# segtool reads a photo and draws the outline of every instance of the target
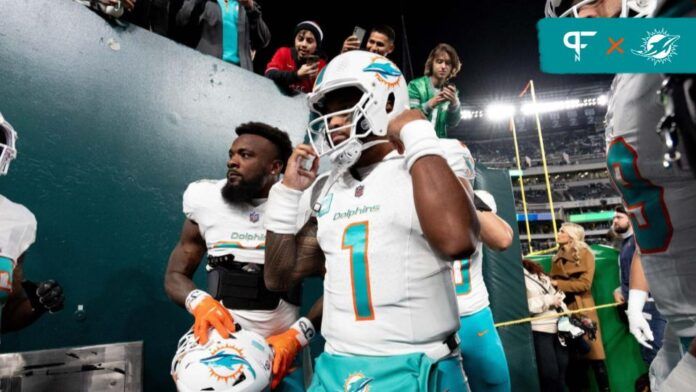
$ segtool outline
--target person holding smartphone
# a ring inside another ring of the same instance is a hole
[[[456,86],[449,81],[456,76],[461,67],[460,59],[455,49],[450,44],[440,43],[430,53],[425,65],[425,76],[412,80],[408,85],[410,108],[418,108],[434,124],[438,137],[446,138],[448,129],[457,125],[461,119],[460,103]]]
[[[344,42],[340,53],[344,53],[351,50],[358,50],[362,48],[368,52],[375,53],[387,57],[393,52],[395,45],[396,34],[393,28],[387,25],[377,25],[372,28],[364,47],[363,46],[363,42],[366,30],[358,26],[355,27],[352,35],[347,38]]]
[[[266,67],[265,75],[272,80],[287,94],[294,94],[298,92],[309,93],[312,89],[318,73],[325,67],[326,61],[319,55],[323,38],[323,33],[319,25],[312,21],[304,21],[295,26],[294,47],[282,47],[278,49]]]

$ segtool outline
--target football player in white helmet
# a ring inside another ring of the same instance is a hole
[[[284,377],[290,371],[297,354],[314,334],[314,324],[318,328],[320,306],[315,307],[316,313],[298,319],[300,299],[299,286],[289,287],[283,293],[271,292],[265,287],[263,279],[265,242],[263,219],[266,209],[266,199],[269,189],[278,179],[292,150],[290,139],[285,132],[264,123],[252,122],[239,125],[235,131],[238,136],[231,145],[227,165],[227,178],[219,180],[200,180],[189,184],[183,196],[183,210],[186,218],[179,240],[170,257],[165,277],[165,290],[172,300],[189,311],[194,317],[193,334],[203,346],[208,342],[210,329],[214,328],[221,337],[235,331],[234,323],[238,323],[243,329],[257,333],[266,338],[276,353],[273,365],[273,388],[282,391],[295,391],[304,390],[301,368],[297,367],[290,377]],[[206,290],[197,289],[192,279],[205,254],[208,283]]]
[[[62,309],[64,300],[62,287],[56,282],[51,279],[38,284],[24,279],[23,272],[23,262],[25,253],[30,246],[35,241],[37,224],[34,215],[24,206],[13,202],[0,194],[0,303],[2,323],[2,332],[17,330],[25,327],[32,323],[47,311],[54,312]],[[8,174],[11,161],[17,156],[16,142],[17,134],[13,127],[4,118],[0,112],[0,176]]]
[[[651,390],[689,390],[696,384],[696,338],[696,265],[693,261],[693,255],[696,251],[696,213],[692,207],[696,194],[696,185],[688,166],[665,168],[663,143],[656,129],[665,111],[657,95],[663,79],[661,74],[618,74],[613,81],[606,119],[607,160],[610,176],[616,188],[622,195],[624,205],[631,219],[638,249],[631,268],[642,267],[647,280],[644,284],[631,278],[628,302],[628,313],[631,331],[643,344],[652,334],[642,312],[649,289],[660,312],[668,321],[663,345],[650,366]],[[694,0],[602,0],[577,2],[568,7],[569,2],[547,0],[546,11],[549,16],[605,17],[683,16],[692,17],[696,14]]]
[[[205,391],[228,392],[247,392],[270,391],[271,367],[273,359],[273,351],[260,334],[241,329],[224,338],[215,331],[211,331],[208,342],[203,345],[198,343],[193,331],[189,331],[180,339],[176,353],[172,362],[171,373],[179,392],[201,392]]]
[[[651,15],[655,10],[657,6],[658,0],[547,0],[545,12],[547,17],[605,17],[609,16],[634,17],[646,17]]]
[[[324,275],[324,297],[322,333],[326,340],[325,352],[318,359],[310,391],[359,390],[466,390],[456,336],[459,323],[451,273],[452,261],[470,255],[476,248],[479,229],[472,198],[458,178],[467,171],[464,148],[457,141],[437,139],[433,125],[417,110],[409,110],[406,83],[399,69],[386,57],[363,51],[350,51],[334,58],[319,75],[309,101],[314,117],[307,128],[311,144],[295,147],[282,180],[270,190],[265,225],[267,230],[266,283],[270,290],[282,290],[309,275]],[[328,156],[332,165],[331,174],[317,179],[319,158]]]

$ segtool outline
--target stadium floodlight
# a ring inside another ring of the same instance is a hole
[[[491,121],[502,121],[507,120],[515,115],[516,109],[514,105],[505,103],[494,103],[487,106],[485,112],[485,117]]]
[[[605,93],[595,97],[578,98],[554,101],[537,101],[536,103],[529,101],[522,104],[519,108],[519,112],[525,116],[572,110],[582,108],[586,108],[598,106],[606,106],[608,102],[608,97]],[[488,105],[484,110],[482,110],[471,107],[461,110],[462,119],[467,120],[471,120],[485,117],[487,119],[491,121],[501,121],[506,120],[517,114],[518,109],[514,104],[508,103],[497,102]]]
[[[470,120],[479,118],[483,117],[483,113],[481,110],[469,109],[462,109],[461,112],[461,118],[465,120]]]
[[[574,109],[583,106],[583,102],[578,99],[568,99],[570,100],[540,102],[534,103],[530,102],[523,104],[521,108],[521,112],[525,115],[533,115],[537,113],[541,114],[546,113]]]

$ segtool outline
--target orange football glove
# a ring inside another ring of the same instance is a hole
[[[222,338],[226,338],[235,331],[234,321],[228,310],[222,304],[207,293],[201,290],[194,290],[189,295],[186,301],[187,309],[194,315],[195,319],[193,330],[199,344],[203,345],[208,342],[208,332],[211,328],[215,328]]]
[[[309,320],[303,317],[295,323],[285,332],[267,338],[267,343],[274,349],[274,356],[272,368],[273,378],[271,384],[271,389],[275,389],[289,372],[296,357],[299,351],[308,344],[310,339],[314,336],[315,332],[313,325]]]

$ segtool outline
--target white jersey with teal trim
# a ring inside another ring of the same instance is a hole
[[[477,312],[489,306],[489,295],[484,280],[482,271],[483,257],[483,245],[480,241],[475,252],[467,259],[455,261],[452,270],[453,278],[460,316],[466,316]],[[488,192],[481,190],[476,190],[475,193],[492,209],[493,213],[497,213],[497,207],[493,196]]]
[[[457,298],[459,313],[460,316],[466,316],[477,312],[489,305],[489,295],[483,279],[482,268],[483,259],[482,254],[482,244],[480,241],[475,252],[467,259],[455,261],[452,266],[452,272],[454,285]]]
[[[201,235],[205,240],[208,254],[213,256],[234,255],[237,262],[264,264],[265,230],[263,226],[263,217],[266,199],[259,200],[255,205],[243,203],[231,204],[222,199],[221,191],[227,180],[222,180],[201,180],[190,184],[183,195],[183,210],[187,218],[197,223]],[[299,312],[298,307],[281,299],[276,310],[230,310],[235,320],[244,328],[260,334],[265,337],[287,330],[298,317]]]
[[[622,74],[614,79],[607,115],[607,165],[612,181],[621,194],[632,222],[637,244],[641,252],[642,262],[651,292],[659,309],[680,337],[696,336],[696,259],[696,211],[693,204],[696,199],[696,183],[690,171],[676,168],[666,169],[662,164],[665,151],[660,137],[656,132],[656,127],[664,112],[657,95],[662,79],[660,74]]]
[[[326,258],[326,273],[324,281],[324,302],[322,332],[326,340],[326,351],[333,354],[377,356],[386,356],[429,351],[440,346],[445,339],[457,331],[459,323],[451,274],[451,263],[432,249],[424,236],[415,208],[411,176],[406,169],[404,157],[392,151],[380,163],[361,171],[364,180],[358,181],[346,172],[332,185],[321,201],[321,209],[318,215],[318,242]],[[450,164],[458,176],[464,176],[463,147],[445,146]]]
[[[34,243],[36,238],[37,222],[35,216],[25,206],[13,202],[1,195],[0,196],[0,257],[8,258],[16,263],[20,256]]]
[[[190,184],[183,195],[183,211],[188,218],[198,224],[201,235],[205,239],[209,256],[221,256],[231,254],[235,256],[235,261],[264,264],[265,230],[263,226],[263,214],[265,210],[265,199],[259,201],[257,205],[242,203],[232,204],[227,202],[222,198],[221,191],[227,180],[201,180]]]

